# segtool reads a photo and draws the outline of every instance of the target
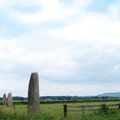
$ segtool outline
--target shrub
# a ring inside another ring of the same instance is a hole
[[[109,107],[107,105],[103,104],[102,104],[100,109],[100,113],[104,115],[107,115],[109,111]]]

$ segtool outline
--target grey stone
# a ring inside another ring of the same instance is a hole
[[[7,98],[7,105],[8,107],[13,105],[12,95],[13,94],[9,92]]]
[[[5,92],[3,95],[3,105],[6,105],[7,104],[7,100]]]
[[[39,91],[39,80],[38,73],[36,72],[34,73],[32,73],[30,78],[28,90],[28,114],[36,113],[40,111],[40,106]]]

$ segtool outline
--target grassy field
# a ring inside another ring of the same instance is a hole
[[[13,107],[9,108],[5,107],[1,105],[0,108],[0,120],[116,120],[120,120],[120,109],[116,108],[111,108],[107,114],[104,114],[99,111],[89,112],[90,111],[85,111],[85,115],[83,116],[81,116],[81,112],[68,112],[68,117],[65,119],[63,113],[63,104],[41,104],[40,106],[41,112],[35,115],[31,116],[32,115],[28,116],[27,115],[27,106],[25,105],[15,105],[15,109],[11,108]],[[88,103],[74,103],[66,104],[72,106],[88,105],[95,104],[93,105],[98,104],[103,104],[103,103],[99,102],[94,103],[96,102],[91,103],[92,102]],[[106,104],[111,104],[114,102],[106,102],[108,103],[104,103]]]

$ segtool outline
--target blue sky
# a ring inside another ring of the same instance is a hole
[[[27,96],[28,85],[31,72],[38,72],[40,80],[40,95],[76,95],[80,96],[89,95],[95,95],[100,94],[106,92],[120,92],[120,54],[120,33],[119,35],[120,27],[120,0],[19,0],[21,1],[14,0],[8,1],[10,0],[0,1],[0,69],[0,96],[2,96],[4,92],[12,92],[14,96],[18,95],[23,96]]]
[[[93,0],[89,5],[88,10],[90,10],[96,12],[100,12],[105,13],[108,8],[113,5],[116,1],[117,0]]]

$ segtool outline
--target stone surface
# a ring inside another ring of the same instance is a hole
[[[40,106],[39,91],[39,80],[38,73],[36,72],[34,73],[32,73],[30,78],[28,90],[28,114],[30,114],[35,113],[40,111]]]
[[[3,105],[6,105],[7,104],[7,100],[5,92],[3,95]]]
[[[9,92],[7,98],[7,106],[12,106],[13,104],[12,95],[13,94]]]

